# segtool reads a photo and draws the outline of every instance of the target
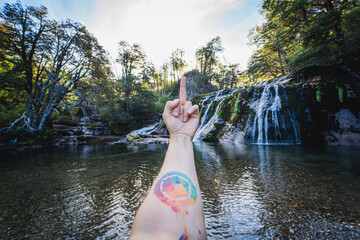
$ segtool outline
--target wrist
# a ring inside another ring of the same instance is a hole
[[[170,141],[183,142],[192,142],[192,137],[191,137],[188,135],[180,133],[172,133],[174,134],[170,134]]]

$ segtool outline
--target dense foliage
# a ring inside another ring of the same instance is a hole
[[[257,50],[254,53],[249,63],[248,70],[249,76],[253,79],[266,79],[286,74],[309,66],[339,64],[350,66],[354,70],[359,67],[360,41],[360,8],[359,1],[335,0],[315,0],[311,1],[303,0],[293,0],[289,1],[275,0],[264,0],[261,6],[261,13],[265,17],[265,21],[261,26],[257,26],[251,30],[249,36],[251,44],[257,46]]]

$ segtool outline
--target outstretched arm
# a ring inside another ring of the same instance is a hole
[[[180,85],[180,99],[167,102],[163,114],[163,118],[170,133],[170,141],[163,165],[160,172],[150,190],[145,200],[140,207],[137,213],[131,230],[130,239],[206,239],[206,235],[203,206],[195,166],[192,139],[198,126],[199,120],[199,109],[197,105],[192,106],[191,102],[186,101],[186,78],[182,78]]]

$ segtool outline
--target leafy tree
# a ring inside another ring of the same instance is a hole
[[[155,86],[156,84],[154,79],[155,75],[155,67],[153,63],[149,62],[143,62],[143,64],[141,66],[140,81],[143,86],[147,87],[149,91],[153,89],[155,90],[156,89]]]
[[[172,90],[173,80],[174,82],[180,78],[180,75],[184,68],[185,68],[186,64],[185,60],[183,59],[184,55],[184,50],[180,49],[177,49],[171,53],[170,62],[172,73],[171,88],[171,92]]]
[[[161,67],[162,87],[163,88],[162,95],[164,96],[166,93],[167,84],[168,80],[169,65],[168,63],[164,63]]]
[[[101,63],[104,53],[94,37],[81,24],[68,21],[62,23],[47,19],[47,9],[42,6],[38,8],[34,7],[23,7],[20,3],[10,4],[6,3],[1,13],[2,26],[1,38],[5,42],[0,46],[6,48],[12,58],[13,68],[4,74],[15,78],[10,77],[3,81],[9,84],[20,85],[26,93],[25,106],[25,111],[20,118],[15,121],[9,128],[13,127],[21,121],[24,123],[21,127],[25,127],[31,132],[39,132],[43,130],[48,119],[52,113],[61,107],[65,107],[81,102],[79,95],[76,89],[78,81],[90,76],[91,71],[94,70],[94,59],[97,58]]]
[[[234,88],[237,83],[239,79],[240,72],[239,68],[239,64],[231,64],[227,65],[222,65],[220,68],[220,73],[218,79],[219,88],[221,89],[230,88]]]
[[[251,30],[249,35],[251,44],[255,45],[257,49],[253,55],[249,63],[249,73],[261,77],[265,79],[285,74],[307,66],[315,65],[334,64],[352,64],[353,60],[358,61],[356,57],[360,53],[359,42],[360,29],[359,26],[360,13],[359,8],[359,1],[327,0],[316,0],[312,1],[302,0],[280,1],[282,0],[264,0],[261,7],[261,12],[266,20],[261,26],[257,26]]]
[[[196,52],[196,58],[200,73],[207,76],[211,76],[215,67],[218,62],[218,53],[222,52],[223,50],[222,43],[220,37],[216,37],[216,38],[210,40],[206,45],[206,46],[199,48]]]
[[[115,60],[121,65],[122,69],[122,74],[121,83],[124,96],[126,104],[126,111],[127,115],[130,115],[130,99],[132,92],[135,88],[135,85],[137,78],[135,71],[140,69],[144,62],[146,58],[145,53],[139,44],[130,44],[125,41],[120,41],[119,44],[118,58]]]

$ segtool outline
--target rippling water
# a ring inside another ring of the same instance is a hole
[[[207,232],[209,239],[335,239],[360,239],[360,148],[350,147],[262,146],[254,146],[195,143],[195,154],[197,170],[204,203]],[[146,146],[81,146],[17,152],[1,152],[0,169],[0,239],[127,239],[136,210],[145,197],[161,166],[167,146],[155,145]]]

